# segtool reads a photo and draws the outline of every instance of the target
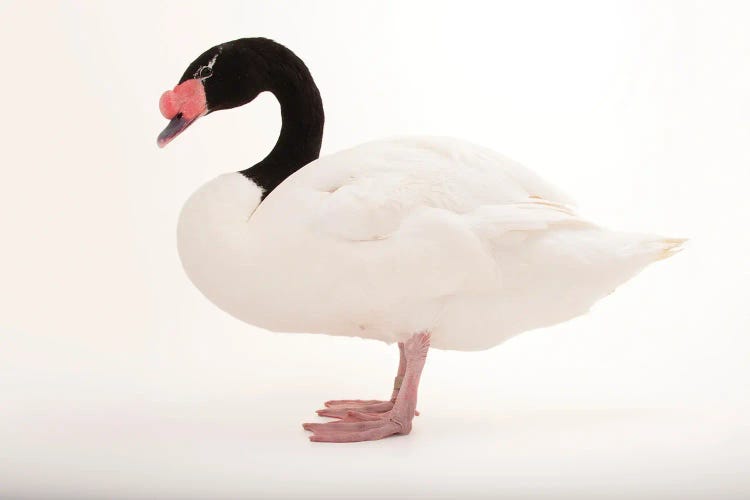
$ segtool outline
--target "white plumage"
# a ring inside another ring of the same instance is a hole
[[[432,332],[432,348],[470,350],[489,348],[525,330],[551,325],[585,313],[593,304],[650,263],[676,252],[683,240],[609,231],[578,217],[566,196],[524,167],[492,151],[454,139],[411,137],[368,143],[318,159],[297,171],[271,192],[261,205],[261,189],[240,173],[225,174],[204,185],[188,200],[180,216],[177,247],[190,280],[217,306],[244,321],[274,331],[324,333],[402,342],[420,330]]]

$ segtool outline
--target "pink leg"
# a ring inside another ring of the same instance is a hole
[[[377,415],[365,412],[349,411],[341,420],[325,423],[303,423],[303,429],[313,432],[310,441],[329,442],[349,442],[375,440],[396,434],[407,434],[411,431],[413,418],[416,412],[417,394],[420,376],[425,363],[430,343],[430,333],[419,333],[412,336],[403,346],[404,359],[406,367],[401,388],[396,393],[396,398],[390,410]]]
[[[357,399],[347,400],[331,400],[324,403],[325,409],[317,410],[317,414],[321,416],[335,418],[344,418],[351,412],[367,413],[376,415],[387,412],[391,410],[401,387],[406,369],[407,362],[404,350],[404,343],[398,343],[400,354],[400,358],[398,370],[394,383],[392,395],[390,400],[361,400]]]

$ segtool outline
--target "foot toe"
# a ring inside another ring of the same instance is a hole
[[[376,440],[398,433],[399,429],[398,425],[388,420],[380,420],[378,421],[348,422],[344,423],[340,422],[332,422],[321,424],[311,424],[310,428],[314,433],[309,439],[314,442],[352,442]]]
[[[325,402],[324,406],[328,407],[343,406],[357,405],[364,404],[371,404],[383,402],[379,400],[372,400],[350,399],[345,399],[343,400],[330,400]]]
[[[344,419],[351,419],[357,421],[375,421],[379,420],[383,418],[383,414],[370,413],[355,411],[348,411]]]
[[[373,403],[367,402],[355,404],[336,406],[331,406],[315,411],[320,416],[335,418],[342,418],[346,416],[349,411],[363,412],[368,413],[384,413],[390,411],[393,407],[394,402],[388,401],[377,401]]]

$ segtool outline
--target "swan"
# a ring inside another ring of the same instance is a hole
[[[277,143],[264,159],[246,170],[223,174],[202,186],[187,200],[179,216],[177,240],[180,259],[191,282],[216,306],[244,322],[276,332],[300,332],[361,337],[399,344],[400,362],[390,400],[330,400],[317,413],[335,421],[303,424],[312,441],[343,442],[372,440],[411,432],[419,381],[429,348],[466,351],[488,349],[523,331],[552,325],[580,315],[650,263],[671,256],[681,248],[682,239],[611,231],[579,217],[569,197],[523,166],[491,150],[456,139],[439,137],[406,137],[373,141],[320,158],[324,114],[320,94],[307,67],[291,50],[266,38],[244,38],[214,46],[192,61],[175,87],[161,95],[159,109],[169,123],[156,141],[162,148],[203,115],[248,104],[263,91],[273,92],[280,105],[282,124]]]

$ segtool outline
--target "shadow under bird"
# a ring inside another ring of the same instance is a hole
[[[411,431],[416,408],[419,381],[429,348],[470,351],[490,348],[523,331],[555,324],[585,313],[596,302],[651,263],[674,254],[685,240],[607,230],[578,216],[567,196],[525,167],[493,151],[457,139],[438,137],[407,137],[369,142],[319,159],[325,117],[320,94],[306,65],[288,48],[266,38],[244,38],[212,47],[190,64],[176,87],[160,96],[160,111],[170,122],[157,139],[163,147],[201,117],[215,111],[242,106],[268,90],[280,103],[282,125],[277,143],[266,157],[248,169],[221,175],[199,188],[184,205],[178,223],[178,252],[190,280],[213,303],[236,318],[271,331],[317,333],[368,338],[399,344],[400,362],[390,400],[331,400],[317,414],[337,419],[327,423],[304,423],[312,441],[339,442],[374,440]]]

